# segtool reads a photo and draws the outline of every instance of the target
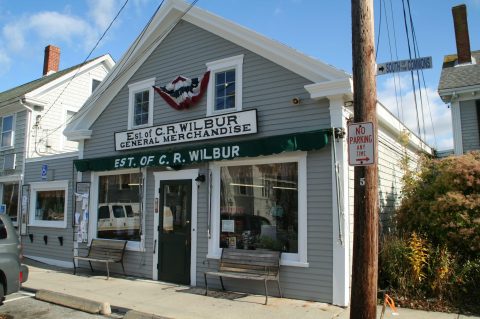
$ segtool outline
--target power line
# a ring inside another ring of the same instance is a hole
[[[396,31],[394,13],[393,15],[393,10],[392,1],[390,0],[390,13],[392,18],[393,34],[394,40],[395,56],[395,60],[399,60],[397,42]],[[394,73],[394,83],[396,87],[396,80],[398,80],[400,97],[400,103],[401,119],[403,123],[404,121],[403,106],[403,94],[402,90],[401,79],[399,74]]]
[[[377,38],[376,49],[375,60],[377,60],[379,49],[380,38],[381,34],[382,16],[382,0],[380,0],[380,7],[379,12],[380,10],[379,18],[379,22]]]
[[[407,5],[409,17],[410,24],[410,28],[412,35],[412,40],[414,51],[414,57],[417,58],[419,57],[418,52],[416,45],[416,38],[414,26],[413,21],[410,4],[410,0],[407,0]],[[417,81],[419,93],[420,104],[420,108],[423,126],[424,139],[426,140],[426,130],[425,119],[423,103],[423,99],[420,80],[419,76],[419,72],[420,71],[416,70],[417,77]]]
[[[421,71],[417,70],[417,77],[419,88],[421,102],[422,112],[422,116],[424,117],[423,110],[424,109],[423,102],[422,91],[421,87],[422,83],[421,84],[420,74],[422,75],[423,83],[423,88],[425,92],[425,95],[427,103],[428,111],[432,128],[434,140],[434,145],[436,149],[437,147],[437,142],[435,130],[434,128],[429,99],[428,94],[426,87],[426,84],[423,69],[419,69]],[[413,23],[413,21],[411,17],[411,13],[410,12],[411,26],[413,36],[414,52],[415,50],[416,57],[420,57],[420,52],[416,35]],[[424,119],[423,117],[424,132],[426,128],[425,121],[425,117]],[[410,11],[410,7],[409,0],[407,0],[408,2],[409,9]],[[426,138],[426,133],[424,133],[425,135],[425,140]]]
[[[130,62],[128,66],[125,66],[129,58],[135,50],[138,45],[141,36],[146,30],[153,19],[153,18],[163,3],[163,1],[159,6],[152,17],[149,22],[140,35],[136,40],[132,48],[126,53],[125,58],[122,57],[121,61],[125,61],[125,64],[121,65],[115,75],[111,82],[101,91],[95,94],[97,100],[101,97],[109,87],[118,81],[122,75],[132,68],[135,64],[142,57],[143,53],[147,52],[152,46],[156,45],[158,40],[163,39],[182,19],[199,0],[194,0],[189,6],[182,14],[182,15],[175,20],[175,22],[170,25],[168,29],[153,40],[151,44],[138,54],[138,58]],[[76,115],[68,121],[64,122],[60,125],[54,129],[50,133],[45,136],[45,138],[49,136],[59,129],[69,124],[79,120],[81,116],[87,112],[86,108],[82,107]],[[102,85],[98,88],[98,89],[102,89]]]
[[[92,54],[111,27],[116,20],[127,4],[129,0],[125,0],[125,2],[124,3],[115,16],[96,43],[82,63],[82,66],[89,59]],[[38,120],[39,123],[47,114],[59,99],[72,82],[79,72],[81,68],[79,67],[76,71],[72,78],[67,83],[64,87],[63,89],[54,101],[47,110]]]
[[[385,12],[385,16],[387,32],[388,41],[390,57],[391,61],[393,61],[392,47],[391,44],[390,32],[389,25],[388,16],[387,12],[386,5],[383,6]],[[395,95],[396,107],[397,113],[397,117],[400,119],[399,107],[398,102],[398,95],[396,83],[396,76],[394,72],[393,74]],[[381,3],[385,0],[380,0],[380,4]]]
[[[412,86],[414,93],[414,101],[416,112],[417,127],[418,135],[421,136],[420,129],[419,116],[417,100],[416,95],[416,91],[414,78],[413,71],[410,71],[411,77]],[[410,59],[412,59],[409,34],[405,7],[405,2],[406,1],[402,0],[403,15],[404,19],[404,23],[407,40],[409,56]]]

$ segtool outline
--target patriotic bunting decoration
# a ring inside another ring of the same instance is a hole
[[[207,71],[200,80],[196,78],[191,79],[183,76],[179,76],[174,80],[163,87],[153,86],[154,90],[172,107],[177,110],[187,109],[200,101],[200,100],[204,94],[209,82],[210,71]]]

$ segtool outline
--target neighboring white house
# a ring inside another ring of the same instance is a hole
[[[438,88],[438,92],[441,98],[445,103],[450,104],[452,115],[452,124],[454,143],[454,154],[460,155],[473,150],[480,150],[480,51],[471,51],[468,31],[467,14],[465,4],[452,8],[454,20],[457,48],[457,54],[445,55]]]
[[[19,221],[21,201],[19,196],[25,177],[25,164],[31,161],[36,161],[65,155],[72,156],[78,151],[78,143],[69,141],[63,136],[63,129],[70,118],[77,112],[114,65],[113,59],[107,54],[59,71],[60,57],[60,48],[50,45],[45,48],[43,72],[42,77],[0,93],[0,202],[5,205],[5,209],[17,226]],[[53,174],[45,167],[43,181]],[[41,180],[42,172],[38,171],[38,179]]]

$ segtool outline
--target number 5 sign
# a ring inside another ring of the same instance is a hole
[[[348,125],[348,143],[349,165],[356,166],[364,166],[371,165],[375,164],[375,144],[374,127],[372,122],[363,122],[359,123],[352,123]]]

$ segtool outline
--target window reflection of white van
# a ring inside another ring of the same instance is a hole
[[[139,203],[105,203],[103,204],[99,204],[98,211],[98,238],[130,240],[140,240],[140,228]]]

